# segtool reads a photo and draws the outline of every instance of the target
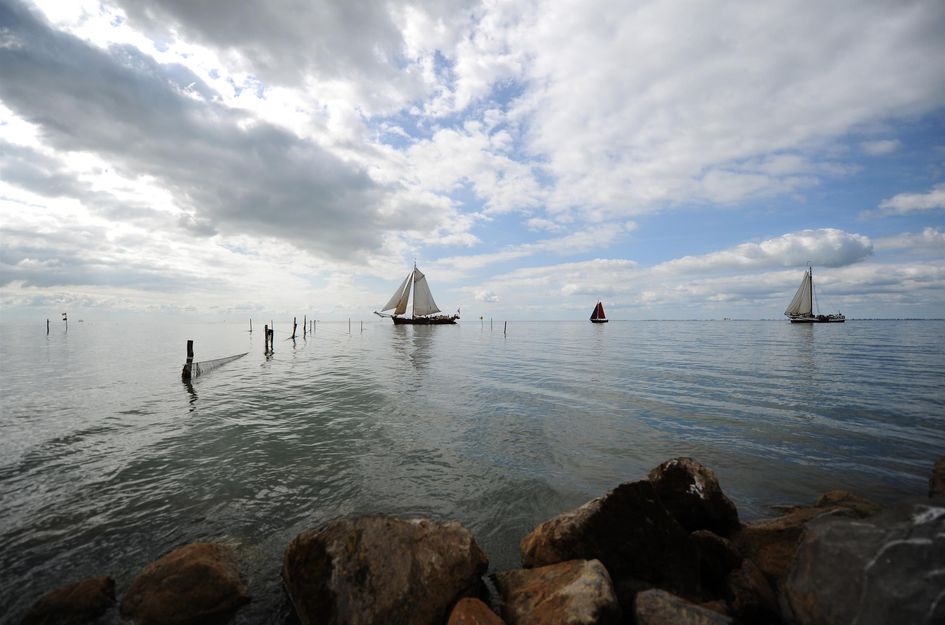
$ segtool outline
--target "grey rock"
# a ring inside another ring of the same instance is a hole
[[[929,497],[945,497],[945,456],[943,456],[935,462],[929,482]]]
[[[459,598],[478,592],[488,561],[469,531],[457,522],[440,523],[420,518],[407,519],[385,516],[364,516],[338,520],[321,529],[300,533],[285,550],[282,573],[284,584],[302,625],[333,624],[367,625],[377,623],[392,625],[440,625],[447,620],[450,609]]]
[[[495,580],[503,598],[503,617],[509,625],[615,625],[619,622],[621,613],[607,569],[598,560],[573,560],[536,568],[507,571],[495,574]]]
[[[634,612],[636,625],[728,625],[732,623],[732,619],[716,611],[698,606],[668,592],[656,588],[639,593],[636,598]]]
[[[109,610],[115,603],[115,583],[112,578],[103,576],[88,579],[61,587],[44,595],[34,603],[21,622],[21,625],[80,625],[91,622]]]
[[[785,610],[790,609],[798,625],[884,625],[890,623],[901,625],[931,625],[945,622],[945,505],[926,501],[902,504],[869,519],[820,518],[809,523],[784,583],[782,600]]]

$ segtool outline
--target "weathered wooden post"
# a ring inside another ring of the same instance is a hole
[[[47,318],[46,322],[47,330],[47,335],[49,335],[50,331],[50,322],[48,318]]]
[[[348,322],[348,334],[352,333],[351,332],[351,320],[349,317]]]
[[[264,354],[268,354],[269,350],[269,326],[264,324]]]
[[[308,327],[307,316],[303,316],[303,338],[306,338],[307,334]]]
[[[274,353],[274,328],[270,327],[269,331],[270,343],[270,353]]]
[[[292,334],[290,338],[295,341],[296,335],[297,324],[296,321],[297,317],[293,317],[293,329]]]
[[[507,333],[507,321],[504,322],[504,327],[503,334],[506,335]]]
[[[252,333],[252,320],[250,317],[249,324],[249,333]]]
[[[193,349],[194,340],[187,340],[186,350],[187,352],[187,356],[185,364],[182,371],[182,381],[187,381],[191,380],[192,374],[192,366],[194,354]]]

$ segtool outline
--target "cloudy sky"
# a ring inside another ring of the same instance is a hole
[[[945,3],[935,0],[789,2],[543,1],[272,0],[265,2],[162,0],[0,0],[0,313],[4,319],[51,317],[65,309],[77,316],[155,314],[237,319],[309,314],[321,319],[371,318],[417,260],[442,310],[462,309],[464,318],[575,319],[587,317],[599,297],[612,318],[779,318],[811,262],[821,311],[860,317],[945,317]]]

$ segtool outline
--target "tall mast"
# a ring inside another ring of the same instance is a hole
[[[814,314],[813,286],[812,271],[812,264],[809,268],[809,278],[810,276],[809,285],[809,290],[811,305],[811,310],[810,315],[813,316]]]

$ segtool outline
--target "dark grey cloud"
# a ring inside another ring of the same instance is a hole
[[[0,4],[0,26],[7,34],[7,44],[0,49],[0,99],[17,114],[40,127],[44,143],[56,149],[89,151],[101,155],[125,174],[154,176],[172,193],[180,207],[193,214],[193,220],[182,225],[205,235],[215,230],[279,237],[316,252],[334,258],[351,258],[379,248],[389,218],[378,212],[390,191],[378,186],[361,169],[342,161],[323,148],[272,125],[249,118],[212,100],[213,92],[197,76],[182,66],[161,64],[132,47],[95,48],[70,35],[53,30],[41,17],[19,4]],[[42,177],[25,169],[12,172],[23,184],[48,187],[48,193],[69,191],[69,180]],[[190,98],[182,90],[190,84],[210,101]]]
[[[330,79],[339,77],[365,88],[366,102],[395,84],[397,92],[418,95],[423,88],[421,77],[416,73],[403,73],[405,45],[398,19],[406,10],[420,10],[428,14],[432,22],[445,22],[461,18],[462,8],[475,4],[467,0],[453,0],[429,3],[382,0],[282,0],[263,3],[232,2],[228,0],[115,0],[127,13],[130,24],[156,35],[169,35],[172,29],[188,39],[228,52],[236,51],[250,70],[268,82],[299,85],[307,76]]]

